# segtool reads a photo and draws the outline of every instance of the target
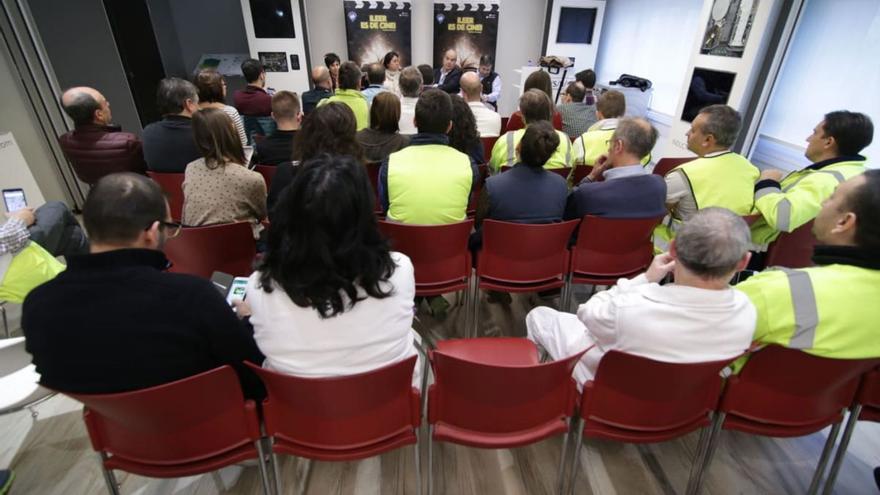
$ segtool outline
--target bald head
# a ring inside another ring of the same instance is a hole
[[[109,104],[104,96],[92,87],[75,87],[67,90],[61,96],[61,104],[64,110],[73,121],[76,126],[88,125],[90,124],[109,125],[112,121]]]
[[[330,88],[330,73],[328,68],[324,66],[316,66],[312,71],[311,76],[314,83],[316,87]]]
[[[477,102],[481,101],[481,89],[482,89],[479,77],[476,72],[466,72],[461,76],[460,83],[461,89],[467,101],[475,101]]]
[[[457,52],[453,49],[449,49],[444,53],[443,64],[443,69],[446,71],[450,71],[456,66],[457,62]]]

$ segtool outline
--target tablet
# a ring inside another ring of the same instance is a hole
[[[12,212],[27,208],[27,203],[23,189],[19,188],[2,190],[5,205],[7,212]]]

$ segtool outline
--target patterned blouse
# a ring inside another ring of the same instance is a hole
[[[230,162],[213,169],[208,168],[203,157],[187,164],[183,186],[184,197],[183,214],[183,224],[189,226],[197,226],[245,221],[253,223],[254,235],[257,239],[262,228],[259,222],[267,216],[266,195],[266,185],[262,175],[257,172],[249,170],[242,165]]]

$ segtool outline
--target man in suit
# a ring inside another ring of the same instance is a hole
[[[665,215],[666,184],[660,176],[649,173],[640,162],[642,157],[650,153],[658,137],[658,132],[649,122],[642,118],[622,118],[618,123],[616,129],[609,142],[607,154],[600,156],[589,175],[569,195],[565,219],[577,219],[587,215],[593,215],[616,218],[645,218]],[[604,182],[597,182],[601,176]]]
[[[434,69],[434,78],[437,88],[451,94],[456,94],[460,92],[460,80],[462,73],[460,68],[457,64],[457,52],[453,49],[449,49],[444,54],[442,67]]]

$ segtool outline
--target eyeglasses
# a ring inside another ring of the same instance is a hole
[[[180,233],[182,228],[182,224],[178,222],[168,222],[160,220],[160,224],[166,231],[166,238],[173,238],[177,237]]]

